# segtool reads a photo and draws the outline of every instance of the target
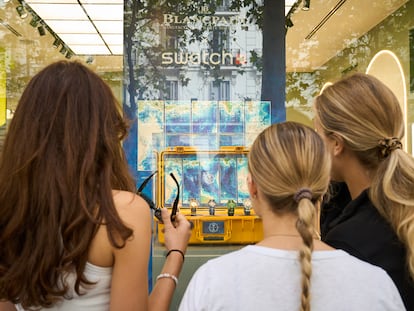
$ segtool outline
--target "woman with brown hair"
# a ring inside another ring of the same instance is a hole
[[[414,158],[402,149],[402,142],[404,134],[404,118],[397,98],[387,86],[376,78],[367,74],[357,73],[341,80],[326,88],[315,100],[315,128],[327,144],[333,159],[331,177],[338,188],[331,199],[323,205],[321,222],[322,240],[333,247],[342,249],[362,260],[381,267],[390,275],[399,290],[407,310],[414,310]]]
[[[15,303],[18,310],[167,310],[181,269],[190,233],[190,225],[183,215],[178,214],[174,225],[170,222],[168,212],[163,208],[162,215],[165,226],[165,245],[170,251],[160,275],[150,295],[148,288],[148,268],[151,240],[151,214],[147,202],[135,193],[135,184],[130,174],[121,143],[127,132],[127,125],[121,114],[120,107],[109,87],[100,77],[79,62],[60,61],[49,65],[33,77],[23,92],[8,131],[0,161],[0,300]]]
[[[321,137],[312,128],[292,122],[286,122],[269,126],[255,140],[250,150],[248,158],[249,175],[247,181],[253,209],[262,218],[264,235],[263,240],[256,244],[247,246],[239,250],[211,260],[199,268],[190,282],[180,305],[179,311],[224,310],[229,311],[258,310],[263,311],[270,310],[303,311],[314,310],[321,311],[404,310],[401,299],[395,286],[389,277],[382,269],[361,261],[341,250],[336,250],[318,240],[318,206],[328,187],[331,161]]]

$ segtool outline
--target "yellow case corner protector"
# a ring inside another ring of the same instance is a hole
[[[248,149],[242,146],[230,147],[223,147],[215,151],[196,150],[196,148],[179,146],[162,151],[158,159],[157,200],[160,207],[166,207],[170,209],[177,193],[177,188],[169,174],[173,173],[180,185],[180,194],[179,203],[180,213],[184,214],[188,220],[194,223],[189,243],[194,244],[251,244],[260,241],[263,237],[262,221],[251,209],[249,214],[244,206],[248,200],[248,194],[246,182],[247,172],[247,159]],[[157,228],[158,242],[164,243],[163,225],[154,217]],[[211,199],[215,200],[216,204],[213,215],[210,214],[210,208],[208,204]],[[229,207],[233,207],[234,216],[229,216]]]

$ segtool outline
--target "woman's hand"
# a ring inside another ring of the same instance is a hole
[[[190,222],[186,219],[184,215],[177,213],[175,218],[175,222],[173,224],[170,219],[170,215],[167,208],[162,208],[161,211],[162,218],[164,225],[165,247],[166,245],[167,250],[177,249],[185,253],[187,248],[188,242],[191,235],[191,226]]]

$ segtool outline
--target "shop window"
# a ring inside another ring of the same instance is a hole
[[[178,49],[179,44],[179,40],[178,38],[179,34],[178,34],[176,29],[166,29],[166,36],[165,45],[166,49],[171,49],[173,50]]]
[[[178,100],[178,81],[166,81],[165,86],[164,100]]]
[[[229,34],[229,29],[227,28],[217,28],[212,31],[211,46],[212,51],[216,53],[218,52],[221,53],[224,49],[224,51],[229,50],[230,43]]]
[[[212,82],[211,85],[210,99],[213,100],[223,101],[227,101],[230,100],[230,82],[228,81],[222,81],[218,82]]]
[[[219,2],[218,0],[218,5],[216,11],[219,12],[223,12],[230,11],[231,1],[232,0],[220,0]]]

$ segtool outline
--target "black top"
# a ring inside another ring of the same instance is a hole
[[[324,242],[335,248],[341,249],[362,260],[383,268],[393,280],[400,293],[407,310],[414,311],[414,283],[407,268],[405,258],[406,254],[404,246],[398,239],[391,226],[379,213],[370,201],[367,190],[363,191],[356,199],[352,200],[345,183],[336,184],[336,193],[327,203],[323,204],[321,212],[321,235]]]

